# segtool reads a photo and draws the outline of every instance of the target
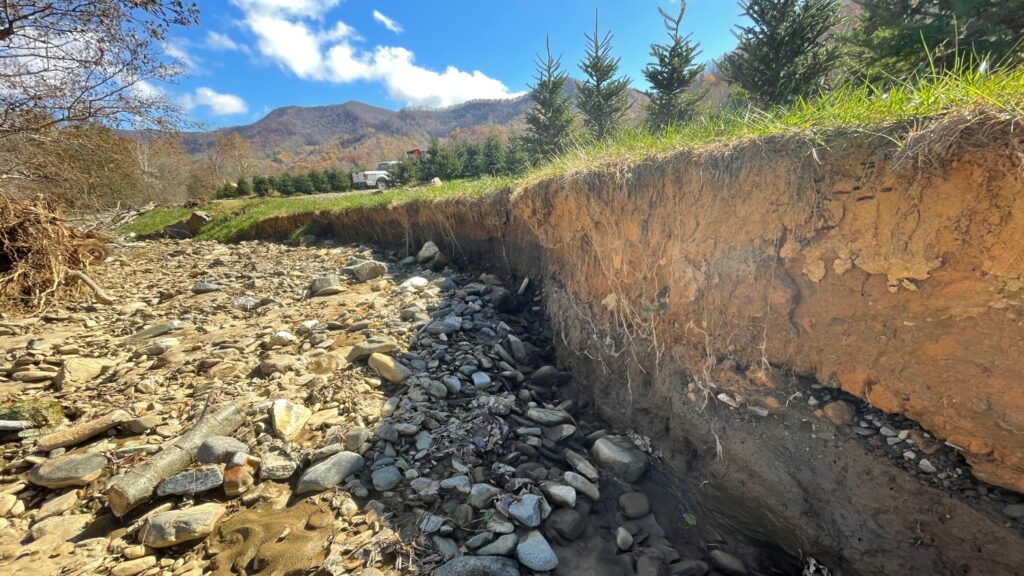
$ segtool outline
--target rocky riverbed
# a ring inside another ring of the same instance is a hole
[[[642,487],[653,475],[649,441],[628,431],[608,429],[575,399],[572,376],[559,370],[540,307],[541,287],[528,280],[513,287],[492,273],[455,269],[432,243],[412,258],[353,246],[290,247],[259,243],[232,245],[164,241],[124,244],[95,276],[117,303],[107,306],[73,303],[30,317],[5,317],[0,325],[0,424],[3,441],[3,471],[0,477],[0,563],[6,573],[146,575],[267,574],[499,576],[529,574],[745,575],[778,573],[741,558],[722,535],[681,540],[661,526],[652,511],[670,504],[681,525],[695,525],[699,519],[678,502],[646,495]]]

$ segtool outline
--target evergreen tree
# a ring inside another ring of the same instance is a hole
[[[556,58],[552,56],[549,37],[546,43],[546,55],[543,59],[538,53],[535,60],[536,71],[529,95],[535,104],[525,117],[531,147],[541,157],[552,157],[563,151],[569,139],[574,121],[574,115],[572,109],[572,101],[566,90],[568,75],[561,70],[561,57]]]
[[[323,172],[315,170],[311,170],[307,176],[314,191],[318,193],[324,193],[329,191],[327,180]]]
[[[652,87],[648,94],[650,100],[646,107],[648,124],[655,131],[661,131],[671,126],[685,122],[692,118],[695,105],[706,95],[706,90],[696,93],[690,92],[691,87],[705,69],[704,64],[694,64],[699,52],[699,45],[691,42],[690,37],[681,35],[680,28],[686,5],[685,0],[680,0],[680,8],[677,16],[671,16],[662,9],[658,8],[669,35],[669,44],[652,44],[650,54],[656,60],[645,67],[642,73]]]
[[[510,139],[506,148],[502,173],[509,176],[516,176],[525,173],[529,168],[531,163],[526,142],[522,137],[515,137]]]
[[[335,169],[329,169],[325,174],[329,190],[333,192],[337,192],[345,190],[347,187],[347,183],[342,173]]]
[[[294,190],[292,186],[292,175],[287,172],[275,178],[273,182],[273,189],[285,196],[293,194]]]
[[[738,47],[721,62],[721,70],[726,79],[738,86],[758,105],[765,108],[788,104],[800,97],[816,93],[821,90],[825,79],[838,60],[838,50],[828,35],[841,20],[837,0],[744,0],[739,4],[752,24],[738,27]]]
[[[505,148],[502,142],[497,136],[492,134],[486,138],[481,149],[481,173],[487,175],[496,176],[502,173],[505,163]]]
[[[630,80],[626,77],[617,77],[620,59],[611,57],[612,43],[612,36],[610,32],[602,38],[599,33],[596,14],[594,36],[586,35],[588,44],[584,58],[578,65],[587,77],[579,87],[577,105],[583,116],[584,125],[593,138],[600,140],[607,138],[618,129],[629,107],[628,91]]]
[[[250,184],[247,179],[242,175],[238,180],[236,186],[236,194],[239,196],[247,196],[252,194],[252,188]]]
[[[267,177],[261,176],[254,176],[253,181],[253,191],[258,196],[267,196],[271,189],[271,182]]]
[[[465,142],[459,146],[458,153],[462,167],[461,175],[466,178],[477,178],[483,173],[481,148],[477,143]]]
[[[291,188],[294,194],[312,194],[315,190],[309,178],[308,174],[297,174],[291,177]]]
[[[443,146],[435,139],[431,144],[427,154],[427,165],[429,169],[427,177],[431,179],[435,177],[440,178],[445,181],[453,180],[459,177],[463,171],[463,165],[459,154],[453,149]]]
[[[403,186],[408,184],[417,182],[420,177],[420,161],[416,158],[410,156],[406,156],[397,164],[392,166],[388,171],[391,178],[391,183],[396,186]]]
[[[229,182],[224,182],[215,194],[215,197],[222,199],[235,197],[237,195],[235,186]]]
[[[1024,60],[1024,0],[918,0],[914,2],[903,0],[855,0],[861,9],[857,16],[857,26],[844,38],[851,48],[849,67],[854,74],[876,81],[882,79],[899,79],[928,70],[933,66],[939,69],[951,69],[960,63],[981,64],[970,60],[976,59],[987,63],[990,67],[1021,64]]]

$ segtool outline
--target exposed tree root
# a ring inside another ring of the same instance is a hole
[[[25,200],[0,191],[0,307],[42,309],[53,303],[58,294],[68,288],[70,278],[81,280],[95,293],[98,300],[107,303],[113,302],[85,273],[90,265],[101,264],[110,253],[102,239],[84,235],[59,216],[56,206],[38,197],[33,200]]]

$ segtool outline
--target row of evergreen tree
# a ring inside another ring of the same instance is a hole
[[[389,171],[393,185],[402,185],[439,178],[444,181],[462,178],[476,178],[484,176],[515,176],[526,172],[533,163],[533,159],[523,138],[514,136],[505,142],[495,135],[490,135],[482,142],[462,142],[452,145],[444,144],[437,139],[433,140],[423,156],[419,158],[407,158]]]
[[[286,196],[346,191],[352,188],[347,174],[334,169],[324,170],[325,171],[311,170],[307,172],[296,173],[286,172],[277,176],[254,176],[251,182],[243,176],[236,182],[225,182],[215,195],[219,198],[227,198],[253,195],[266,196],[275,193]]]
[[[738,46],[718,64],[722,75],[737,90],[738,101],[767,109],[817,95],[831,83],[868,81],[877,84],[904,81],[917,74],[934,69],[951,69],[967,61],[991,67],[1017,65],[1024,59],[1024,0],[852,0],[857,15],[844,19],[841,0],[742,0],[739,4],[750,24],[737,27]],[[570,77],[561,67],[561,59],[552,55],[549,41],[545,55],[538,57],[530,95],[536,105],[527,117],[528,141],[535,152],[548,158],[563,151],[572,138],[577,108],[587,137],[600,140],[618,131],[629,109],[629,78],[619,74],[619,58],[612,56],[612,34],[601,35],[595,18],[595,32],[586,35],[586,52],[578,67],[585,74],[574,101],[565,89]],[[696,62],[701,48],[680,30],[687,4],[681,0],[678,13],[670,14],[659,8],[668,33],[668,42],[651,44],[651,61],[642,72],[649,85],[646,123],[654,133],[691,120],[706,92],[694,88],[706,66]]]

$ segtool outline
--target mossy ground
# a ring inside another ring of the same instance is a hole
[[[22,400],[0,405],[0,420],[31,421],[38,426],[54,426],[64,421],[65,417],[61,404],[55,401],[36,399]]]

